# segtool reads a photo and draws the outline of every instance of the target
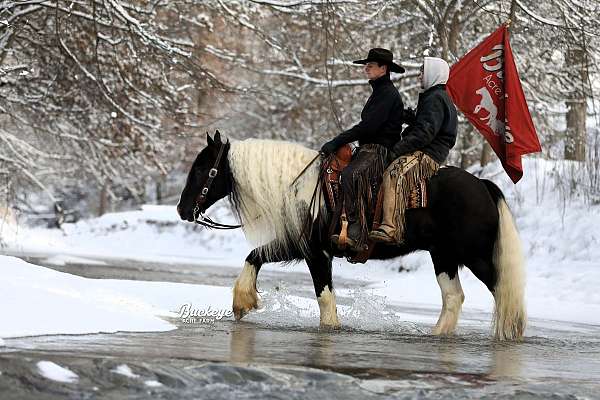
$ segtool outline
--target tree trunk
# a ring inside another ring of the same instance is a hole
[[[163,199],[163,179],[161,176],[156,182],[156,187],[155,185],[156,192],[155,190],[156,198],[156,204],[161,204]]]
[[[566,160],[584,161],[586,152],[586,105],[584,100],[582,101],[568,101],[567,103],[568,109],[566,117],[567,126],[565,142],[565,151],[564,155]]]
[[[568,59],[572,61],[572,71],[570,78],[573,87],[573,91],[566,103],[568,109],[566,117],[566,136],[565,141],[564,156],[566,160],[584,161],[586,152],[586,108],[587,108],[585,87],[588,80],[587,71],[585,67],[586,58],[584,49],[578,48],[573,48],[568,51]]]
[[[100,194],[100,199],[99,203],[98,216],[102,216],[103,215],[108,211],[109,203],[108,189],[108,185],[109,184],[105,183],[102,188]]]

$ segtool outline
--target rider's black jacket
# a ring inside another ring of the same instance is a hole
[[[368,81],[372,87],[373,92],[367,101],[361,113],[361,121],[349,129],[343,132],[329,142],[337,148],[345,144],[358,140],[360,145],[371,143],[379,144],[389,149],[399,140],[405,117],[404,107],[402,99],[398,91],[390,79],[389,75],[385,75],[377,79]]]
[[[457,112],[454,104],[447,94],[444,84],[438,84],[421,93],[419,97],[415,121],[404,130],[401,140],[393,146],[393,152],[395,157],[412,153],[419,150],[427,154],[440,164],[444,162],[456,141],[457,131]]]

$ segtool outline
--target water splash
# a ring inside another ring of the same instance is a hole
[[[289,287],[282,281],[280,281],[271,288],[260,293],[260,308],[246,317],[247,320],[272,326],[274,325],[284,327],[318,327],[319,321],[319,311],[316,300],[291,294]]]
[[[338,312],[344,326],[357,330],[362,331],[391,332],[409,334],[422,334],[423,330],[413,322],[402,321],[399,313],[390,306],[387,301],[387,297],[374,294],[372,289],[355,288],[348,291],[346,297],[351,300],[351,305],[344,307],[338,307]]]
[[[387,297],[374,294],[372,290],[357,288],[348,291],[344,291],[342,296],[338,296],[338,303],[337,308],[343,330],[371,332],[387,332],[405,334],[423,334],[425,330],[413,322],[401,321],[400,313],[387,303]],[[319,328],[319,309],[316,299],[291,294],[290,289],[284,282],[280,281],[273,287],[261,293],[261,308],[247,316],[246,320],[271,326],[313,328]]]

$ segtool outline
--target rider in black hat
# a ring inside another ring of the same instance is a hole
[[[355,64],[365,64],[364,71],[372,88],[373,92],[367,101],[361,113],[361,121],[349,129],[343,132],[322,146],[321,152],[327,155],[333,153],[341,146],[358,140],[360,148],[350,164],[342,171],[342,183],[344,198],[344,205],[348,222],[348,246],[355,251],[363,250],[367,240],[368,228],[366,224],[366,217],[367,191],[373,178],[380,180],[386,167],[387,150],[391,149],[400,139],[400,135],[405,118],[403,101],[398,91],[390,80],[390,72],[401,73],[405,71],[403,67],[393,62],[393,55],[391,51],[381,48],[374,48],[369,51],[367,59],[354,61]],[[331,239],[337,241],[337,234]]]

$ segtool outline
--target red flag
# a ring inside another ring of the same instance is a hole
[[[451,67],[447,91],[456,105],[487,140],[501,161],[505,170],[515,184],[523,175],[521,155],[542,151],[522,89],[509,41],[509,33],[506,25],[503,25]]]

